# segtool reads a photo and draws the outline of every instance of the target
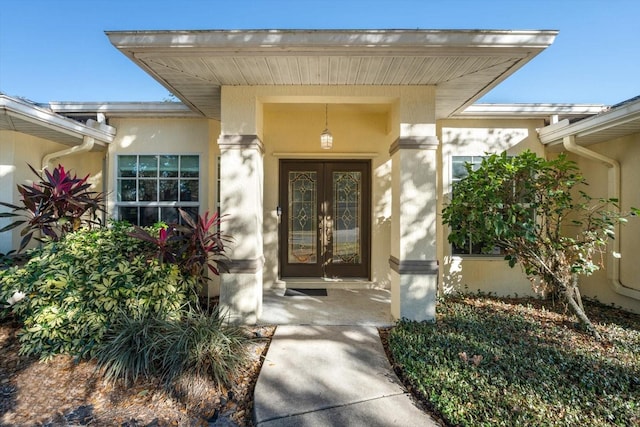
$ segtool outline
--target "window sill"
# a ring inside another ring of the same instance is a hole
[[[455,255],[451,255],[452,260],[457,261],[464,261],[462,260],[471,261],[499,261],[504,262],[504,255],[463,255],[457,254]]]

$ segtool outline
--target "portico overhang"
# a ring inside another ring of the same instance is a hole
[[[445,118],[462,111],[550,45],[558,31],[442,30],[208,30],[202,31],[106,31],[112,44],[192,109],[205,117],[221,120],[221,86],[302,86],[353,85],[360,86],[428,85],[436,87],[436,118]]]

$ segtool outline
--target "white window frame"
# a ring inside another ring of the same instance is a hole
[[[163,220],[162,215],[162,208],[184,208],[196,214],[199,213],[202,200],[202,155],[195,153],[125,153],[127,154],[116,154],[115,187],[116,198],[114,216],[120,220],[126,219],[121,214],[121,208],[137,208],[137,225],[141,225],[141,220],[143,215],[141,209],[148,208],[155,208],[157,212],[154,223]],[[165,177],[161,176],[160,160],[162,156],[174,156],[178,158],[177,177]],[[160,180],[177,181],[177,196],[178,200],[161,201],[160,190]],[[198,183],[197,200],[193,201],[186,201],[179,200],[181,195],[180,186],[180,181],[194,181]],[[156,177],[151,177],[139,176],[140,157],[156,157]],[[156,181],[156,200],[152,201],[139,200],[141,195],[140,183],[144,181]],[[196,157],[198,161],[197,177],[182,176],[182,157]],[[121,182],[125,180],[135,180],[136,196],[136,201],[121,201],[122,192]],[[135,157],[136,161],[135,176],[120,176],[120,162],[123,157]],[[182,222],[179,216],[177,216],[178,222]]]

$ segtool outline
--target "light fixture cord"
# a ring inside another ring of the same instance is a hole
[[[325,104],[325,129],[328,129],[328,104]]]

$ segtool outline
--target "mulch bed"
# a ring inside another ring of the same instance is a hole
[[[93,361],[76,361],[70,356],[58,356],[47,362],[19,356],[18,330],[20,325],[12,319],[5,319],[0,325],[0,426],[36,425],[41,426],[174,426],[201,426],[218,425],[252,426],[253,390],[275,326],[250,327],[249,332],[260,339],[253,340],[249,350],[250,359],[242,375],[231,389],[219,389],[213,383],[206,381],[191,383],[190,392],[167,391],[154,381],[139,381],[127,388],[122,384],[111,384],[102,380]]]

